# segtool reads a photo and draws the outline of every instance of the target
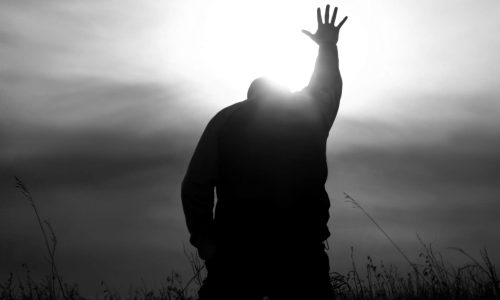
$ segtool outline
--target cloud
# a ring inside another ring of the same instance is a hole
[[[357,246],[358,251],[383,259],[387,262],[398,262],[398,257],[387,256],[392,247],[385,238],[360,210],[345,202],[342,192],[347,192],[361,203],[370,214],[411,257],[416,257],[421,248],[416,237],[417,233],[427,241],[436,243],[441,247],[453,246],[464,247],[471,252],[486,246],[492,253],[500,249],[496,230],[500,225],[498,199],[500,195],[500,160],[498,156],[500,149],[500,135],[492,124],[493,120],[479,120],[472,118],[468,121],[449,128],[428,124],[424,127],[433,128],[432,133],[412,123],[406,125],[408,130],[399,130],[392,125],[379,121],[342,119],[336,124],[330,142],[329,163],[330,175],[327,187],[333,203],[330,227],[334,233],[333,240],[337,246],[336,255],[339,268],[349,266],[341,260],[349,255],[348,250],[351,245]]]
[[[498,167],[500,163],[500,159],[497,154],[500,149],[500,134],[490,128],[459,128],[456,132],[440,142],[404,145],[384,145],[377,148],[361,147],[353,148],[337,154],[332,159],[341,164],[358,167],[362,170],[384,170],[387,177],[393,176],[394,180],[407,180],[411,182],[419,182],[423,184],[437,184],[441,186],[464,187],[494,187],[500,180],[500,171]]]
[[[94,291],[102,278],[115,289],[126,290],[129,282],[139,282],[141,277],[157,282],[171,270],[178,270],[187,275],[187,264],[182,257],[182,245],[188,241],[180,201],[180,184],[195,140],[194,136],[179,136],[167,131],[146,135],[122,132],[85,130],[61,130],[38,128],[32,131],[32,136],[50,136],[49,140],[42,138],[29,142],[33,146],[43,147],[43,142],[50,142],[51,146],[39,153],[34,151],[28,155],[10,156],[8,162],[0,160],[1,176],[0,191],[2,195],[0,237],[3,245],[0,249],[0,257],[9,259],[0,261],[0,269],[5,275],[9,271],[19,271],[21,264],[26,263],[32,267],[35,276],[46,273],[43,244],[30,207],[14,187],[13,174],[21,177],[28,186],[39,207],[42,218],[50,220],[58,237],[58,260],[65,278],[72,282],[79,282],[84,291]]]
[[[158,280],[173,269],[188,274],[187,264],[182,257],[182,244],[188,241],[180,201],[180,184],[192,151],[211,112],[196,112],[196,94],[185,85],[119,81],[94,77],[61,79],[48,76],[21,74],[3,74],[0,93],[3,118],[0,133],[3,143],[0,149],[0,220],[1,256],[0,269],[5,275],[9,271],[20,271],[21,263],[28,263],[37,275],[46,273],[43,244],[31,208],[15,188],[13,176],[19,176],[27,184],[39,206],[42,217],[50,220],[56,231],[59,242],[58,250],[61,268],[69,281],[80,282],[85,291],[95,291],[101,278],[126,291],[129,282],[139,282],[141,276]]]

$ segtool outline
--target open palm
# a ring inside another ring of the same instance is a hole
[[[324,23],[321,14],[321,9],[317,7],[317,16],[318,28],[315,34],[313,34],[305,29],[301,31],[308,36],[319,45],[333,44],[334,46],[337,42],[339,37],[339,33],[340,29],[347,19],[347,15],[336,27],[335,22],[338,8],[335,7],[332,18],[329,17],[330,13],[330,7],[331,6],[327,5],[325,11]]]

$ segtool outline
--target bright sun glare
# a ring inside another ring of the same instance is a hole
[[[214,13],[223,11],[235,13],[219,18],[213,18],[207,29],[213,39],[207,55],[213,58],[213,64],[210,69],[216,72],[220,71],[230,76],[224,77],[232,81],[242,81],[248,84],[253,79],[260,76],[265,76],[293,91],[303,88],[307,83],[313,69],[316,48],[313,42],[300,32],[301,26],[308,25],[300,23],[305,17],[298,19],[297,16],[303,14],[297,6],[281,4],[277,1],[273,2],[268,1],[260,3],[252,2],[248,5],[242,6],[233,4],[233,10],[228,9],[228,3],[224,3],[221,7],[213,7]],[[315,20],[315,11],[311,10],[309,17]],[[290,11],[293,7],[297,11]]]
[[[201,8],[202,12],[194,16],[195,22],[186,25],[182,32],[189,35],[182,37],[185,46],[178,48],[179,56],[185,57],[191,74],[195,74],[201,78],[209,78],[211,82],[217,82],[244,91],[253,79],[264,76],[293,91],[299,90],[306,86],[313,70],[317,47],[309,38],[301,33],[301,29],[316,30],[316,19],[315,6],[300,4],[291,4],[284,1],[251,1],[244,3],[226,0],[214,2]]]

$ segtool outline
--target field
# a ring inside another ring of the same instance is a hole
[[[406,255],[375,220],[351,197],[346,194],[346,198],[365,213],[407,261],[410,272],[403,272],[393,265],[374,264],[374,259],[368,256],[364,262],[355,262],[351,251],[352,269],[344,274],[331,272],[331,283],[337,294],[337,299],[355,300],[376,299],[458,299],[500,299],[500,285],[495,267],[491,261],[486,249],[481,249],[479,259],[459,248],[454,249],[468,258],[470,263],[456,267],[447,263],[440,253],[435,252],[432,247],[419,239],[422,247],[419,257],[414,262]],[[25,265],[25,274],[0,274],[0,276],[7,275],[7,279],[0,283],[0,300],[53,299],[86,299],[80,295],[77,284],[65,282],[57,268],[55,254],[57,239],[49,223],[40,218],[35,202],[23,182],[16,178],[18,188],[29,202],[33,209],[43,236],[49,259],[48,273],[43,280],[35,280],[31,277],[29,268]],[[121,299],[196,300],[196,291],[202,282],[205,275],[204,265],[195,253],[186,253],[193,271],[193,276],[184,281],[175,271],[168,275],[161,288],[154,290],[146,287],[144,283],[131,290],[127,295],[120,295],[108,288],[103,281],[100,288],[101,292],[95,299]]]

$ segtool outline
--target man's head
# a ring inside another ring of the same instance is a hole
[[[268,78],[264,77],[260,77],[252,81],[249,87],[247,94],[247,99],[270,99],[278,97],[290,92],[285,88],[281,87]]]

